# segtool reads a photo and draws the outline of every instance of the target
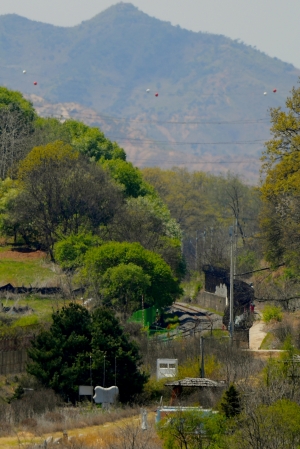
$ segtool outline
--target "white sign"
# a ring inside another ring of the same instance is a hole
[[[157,359],[157,380],[164,378],[169,378],[176,377],[176,376],[178,372],[178,359]]]
[[[93,394],[93,386],[88,386],[80,385],[79,388],[79,395],[82,396],[88,395],[92,396]]]

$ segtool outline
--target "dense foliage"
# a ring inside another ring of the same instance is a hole
[[[36,242],[43,246],[50,254],[54,260],[53,251],[54,243],[62,236],[66,236],[72,233],[77,233],[82,229],[95,232],[100,225],[106,224],[113,215],[122,201],[120,190],[109,178],[104,170],[84,159],[69,145],[58,141],[44,146],[34,148],[22,162],[18,172],[20,191],[10,210],[10,216],[19,232],[27,242]]]
[[[157,254],[144,248],[139,243],[125,243],[111,242],[91,249],[86,253],[84,266],[81,271],[81,278],[91,290],[91,293],[101,300],[106,305],[113,306],[125,313],[140,308],[143,294],[145,306],[153,306],[159,307],[170,305],[182,291],[177,280],[172,274],[171,269],[165,261]]]
[[[261,245],[257,238],[259,232],[258,219],[258,214],[260,210],[260,200],[258,190],[254,187],[245,185],[238,177],[229,173],[226,177],[213,175],[202,172],[189,172],[186,168],[174,168],[170,170],[164,170],[157,168],[143,168],[143,174],[146,180],[153,185],[169,209],[172,216],[180,226],[182,231],[183,249],[189,268],[201,269],[202,264],[210,264],[229,267],[228,251],[229,239],[229,227],[235,224],[238,244],[236,249],[238,272],[250,271],[255,268],[262,256]]]
[[[147,376],[138,369],[141,361],[137,347],[134,343],[130,342],[122,330],[117,320],[109,310],[97,309],[91,314],[83,307],[72,303],[68,306],[52,314],[53,322],[49,330],[41,332],[33,342],[28,352],[32,362],[28,364],[27,372],[32,374],[45,386],[53,389],[65,399],[69,399],[74,403],[78,398],[78,391],[79,385],[89,385],[92,381],[94,386],[99,385],[111,386],[116,384],[119,388],[121,402],[127,402],[133,399],[134,395],[141,392]]]
[[[300,88],[293,88],[291,95],[286,102],[287,111],[283,111],[280,107],[271,110],[271,126],[272,139],[266,143],[266,148],[263,160],[264,177],[261,189],[264,208],[261,217],[261,222],[265,243],[267,259],[275,265],[283,262],[290,267],[295,275],[299,275],[299,241],[300,229],[299,225],[300,195],[300,185],[299,181],[300,161],[299,155],[300,141]]]

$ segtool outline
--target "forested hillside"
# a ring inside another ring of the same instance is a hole
[[[264,142],[268,137],[269,120],[267,111],[270,106],[282,105],[290,89],[296,82],[300,72],[291,65],[270,57],[240,42],[212,34],[191,32],[150,17],[129,4],[120,3],[108,9],[92,19],[72,28],[62,28],[35,22],[13,15],[1,16],[0,21],[0,83],[31,96],[38,106],[47,104],[48,115],[68,114],[91,124],[99,124],[112,140],[118,140],[126,149],[129,159],[139,166],[159,165],[169,169],[173,165],[186,165],[191,168],[219,173],[229,170],[245,174],[252,182],[256,181],[259,168],[258,161]]]
[[[271,139],[267,142],[262,162],[261,188],[251,187],[235,174],[217,175],[175,167],[169,170],[150,167],[140,170],[127,160],[126,152],[119,144],[110,140],[100,129],[72,119],[41,118],[21,93],[0,87],[0,268],[2,275],[9,265],[8,254],[17,253],[44,255],[43,266],[30,263],[23,257],[21,272],[31,271],[24,286],[44,282],[47,263],[60,277],[61,287],[52,298],[37,295],[37,289],[14,290],[11,285],[2,295],[0,326],[2,361],[11,353],[26,351],[27,358],[21,369],[1,378],[1,415],[6,426],[0,426],[0,437],[16,435],[26,444],[43,441],[45,434],[64,429],[61,447],[82,447],[83,438],[69,440],[65,430],[103,423],[112,413],[83,403],[76,407],[80,385],[118,385],[118,399],[131,416],[133,411],[124,404],[153,407],[170,400],[170,390],[164,379],[154,380],[157,359],[171,355],[180,362],[174,386],[190,381],[212,383],[213,389],[199,392],[173,390],[172,399],[179,403],[180,409],[171,419],[163,420],[157,427],[140,431],[136,424],[122,422],[117,434],[103,439],[105,448],[112,449],[116,441],[143,441],[144,449],[213,447],[217,448],[298,448],[300,408],[299,360],[300,354],[299,331],[299,127],[300,89],[294,88],[284,110],[277,108],[271,110]],[[238,332],[250,330],[240,328],[239,315],[234,315],[233,338],[229,339],[225,325],[210,317],[218,312],[207,308],[173,303],[177,300],[195,302],[203,285],[202,266],[225,273],[234,258],[235,279],[252,283],[247,287],[260,312],[243,306],[249,325],[264,330],[259,347],[249,351],[241,350]],[[179,308],[183,322],[187,320],[187,311],[193,316],[194,326],[184,333],[180,329]],[[144,323],[145,307],[155,311],[151,322]],[[142,322],[133,322],[132,313],[142,308]],[[201,405],[182,413],[181,405]],[[89,442],[99,443],[99,427],[96,437],[89,435]],[[260,357],[267,350],[267,357]]]

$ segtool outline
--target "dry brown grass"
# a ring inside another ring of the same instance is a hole
[[[7,259],[15,261],[20,261],[39,260],[46,260],[47,256],[48,255],[44,252],[39,250],[35,251],[27,251],[29,252],[15,250],[13,249],[9,249],[11,250],[1,251],[0,254],[0,260],[3,259]]]
[[[47,428],[41,428],[39,422],[36,429],[29,430],[17,430],[13,436],[0,438],[0,445],[1,449],[7,449],[17,447],[21,447],[28,449],[34,448],[36,444],[41,444],[49,437],[53,437],[53,439],[62,438],[59,448],[85,449],[83,448],[124,449],[134,447],[137,449],[161,449],[161,443],[155,431],[154,422],[154,414],[152,411],[148,416],[149,428],[146,432],[141,430],[141,426],[140,413],[133,409],[127,410],[120,409],[105,413],[102,413],[102,423],[100,418],[95,426],[79,427],[79,424],[87,424],[87,420],[84,422],[77,422],[78,427],[68,428],[58,431],[48,428],[48,432],[44,432]],[[63,433],[66,433],[71,440],[63,440]],[[121,416],[132,412],[136,413],[132,416],[126,417]],[[136,443],[132,447],[132,441]],[[75,427],[75,420],[73,424]]]

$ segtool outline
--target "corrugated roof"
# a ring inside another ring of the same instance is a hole
[[[224,382],[220,382],[214,381],[210,379],[204,378],[184,378],[184,379],[166,383],[165,386],[172,386],[193,387],[224,387],[225,383]]]

